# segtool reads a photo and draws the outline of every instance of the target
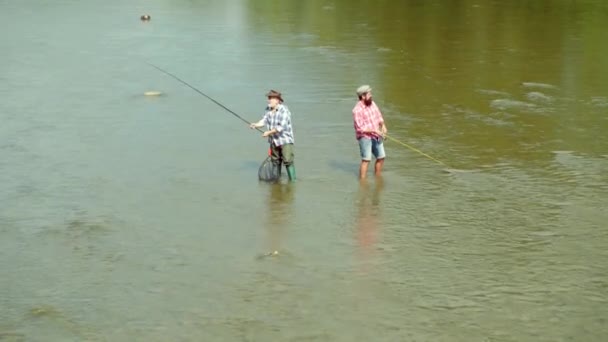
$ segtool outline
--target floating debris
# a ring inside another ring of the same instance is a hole
[[[267,253],[261,254],[256,257],[256,259],[261,259],[269,257],[274,257],[279,255],[279,251],[275,250]]]
[[[160,96],[162,93],[159,91],[148,91],[143,93],[145,94],[143,95],[148,96]]]
[[[482,170],[475,169],[467,170],[461,169],[447,168],[443,168],[442,171],[443,172],[451,174],[462,173],[472,173],[479,172]]]

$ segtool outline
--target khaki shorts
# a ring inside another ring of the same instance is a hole
[[[282,161],[283,164],[287,166],[291,165],[294,161],[294,148],[293,143],[290,143],[279,146],[271,145],[271,158],[274,164],[278,164]]]

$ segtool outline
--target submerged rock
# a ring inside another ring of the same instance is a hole
[[[539,102],[544,102],[546,103],[553,102],[553,97],[546,95],[540,92],[531,92],[526,95],[526,96],[528,99],[529,100]]]
[[[490,106],[493,108],[501,110],[512,109],[525,109],[533,108],[537,107],[533,104],[521,101],[516,100],[504,99],[496,99],[491,102]]]
[[[506,92],[502,91],[495,90],[489,89],[477,89],[476,91],[479,93],[487,95],[500,96],[510,96],[510,94]]]
[[[599,107],[608,107],[608,98],[604,97],[593,97],[590,103],[592,106]]]
[[[552,89],[557,89],[557,87],[553,85],[543,83],[529,82],[524,82],[521,84],[525,87],[532,88]]]

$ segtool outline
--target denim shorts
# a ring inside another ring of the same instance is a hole
[[[361,159],[367,161],[371,161],[372,154],[377,159],[381,159],[385,158],[385,153],[382,139],[374,138],[367,138],[363,137],[358,140],[360,151]]]

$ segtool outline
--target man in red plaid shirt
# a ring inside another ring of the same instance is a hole
[[[383,138],[387,132],[387,128],[380,110],[372,99],[371,88],[369,85],[362,85],[357,89],[357,93],[359,100],[352,111],[353,115],[354,127],[360,150],[361,160],[359,177],[363,180],[366,176],[369,163],[373,154],[376,159],[375,166],[375,176],[380,175],[384,162],[385,157],[386,157],[383,144]]]

